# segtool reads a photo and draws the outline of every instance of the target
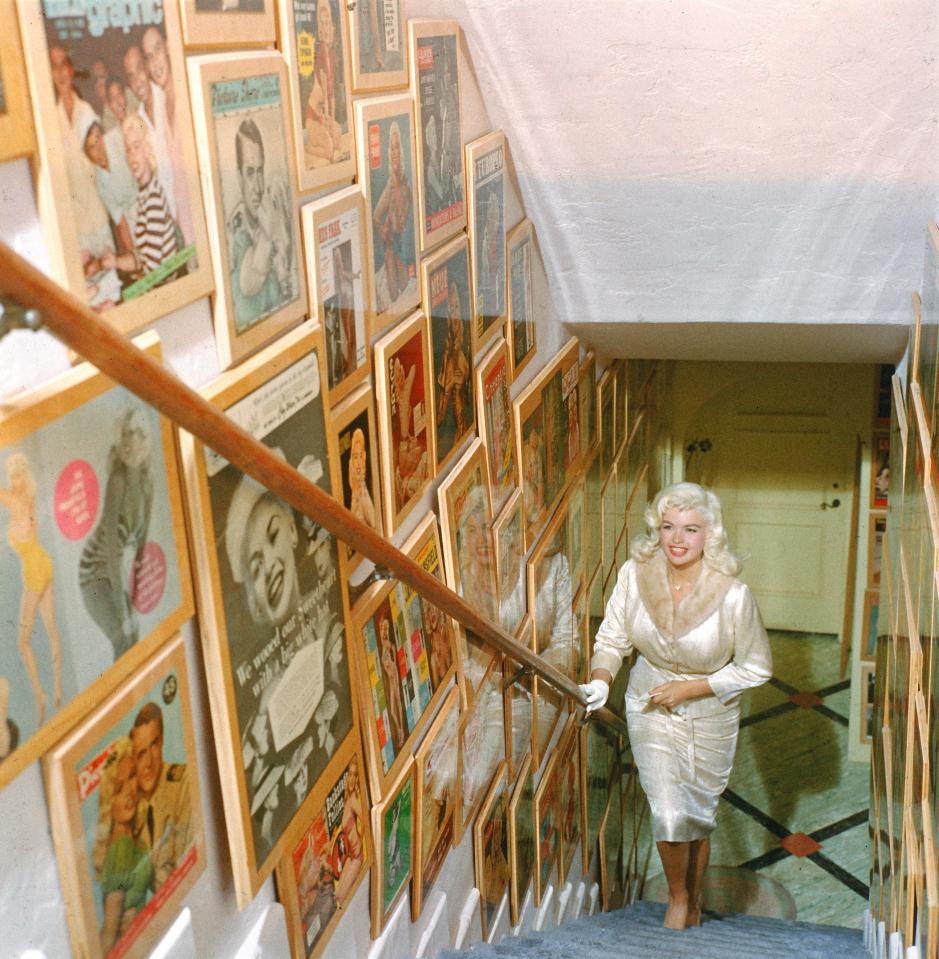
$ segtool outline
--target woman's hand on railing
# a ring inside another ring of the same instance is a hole
[[[610,687],[608,683],[601,679],[593,679],[586,684],[581,684],[579,688],[586,700],[585,707],[587,714],[601,708],[607,702]]]

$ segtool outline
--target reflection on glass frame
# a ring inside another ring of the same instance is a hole
[[[181,4],[184,40],[187,47],[207,48],[261,46],[274,43],[275,38],[274,0],[239,0],[233,5],[229,2],[223,4],[220,0],[182,0]]]
[[[356,169],[354,142],[350,60],[343,0],[319,0],[314,4],[304,0],[278,0],[279,45],[288,66],[293,136],[298,174],[298,189],[302,193],[352,182]]]
[[[218,54],[189,58],[188,67],[199,160],[207,190],[205,200],[215,276],[214,323],[220,365],[224,369],[243,359],[302,319],[307,312],[306,274],[301,268],[301,247],[297,211],[295,155],[288,147],[289,121],[285,63],[280,53],[259,51],[248,54]]]
[[[420,295],[418,271],[417,192],[413,130],[414,117],[413,102],[410,96],[396,95],[355,101],[358,183],[365,196],[367,231],[367,258],[372,298],[372,333],[376,334],[408,314],[419,305]]]
[[[188,677],[183,640],[179,635],[164,646],[143,668],[103,702],[44,759],[51,825],[65,898],[70,932],[76,954],[102,959],[106,956],[146,957],[167,931],[206,865],[197,759],[190,710]]]
[[[103,696],[131,676],[154,650],[194,614],[177,457],[171,424],[88,364],[82,365],[36,388],[6,398],[0,418],[0,518],[7,524],[0,552],[0,610],[9,636],[0,653],[0,700],[6,733],[0,757],[0,786],[7,784],[67,731]],[[152,358],[161,359],[158,336],[151,331],[134,342]]]
[[[508,889],[510,878],[508,827],[508,785],[507,766],[503,761],[496,771],[490,788],[480,809],[479,816],[473,828],[473,847],[476,885],[480,893],[480,909],[483,942],[489,937]]]
[[[599,436],[597,405],[597,389],[596,360],[593,351],[589,351],[580,364],[578,391],[580,415],[580,431],[581,451],[585,457],[593,453]]]
[[[549,884],[551,872],[558,857],[559,838],[558,827],[558,751],[554,750],[547,762],[533,797],[534,874],[534,904],[539,906]]]
[[[359,0],[352,6],[347,5],[350,39],[353,92],[359,94],[404,87],[408,84],[407,46],[403,10],[403,0]]]
[[[337,775],[326,779],[318,792],[318,802],[303,832],[277,866],[276,877],[278,898],[284,907],[292,959],[314,959],[321,954],[372,863],[373,853],[362,761],[357,744],[350,740],[343,749]]]
[[[503,338],[499,338],[478,365],[476,391],[478,407],[479,431],[486,448],[492,486],[493,512],[498,513],[520,483],[514,418],[509,388],[512,378],[508,355],[508,346]]]
[[[0,37],[0,164],[35,153],[35,137],[27,82],[18,26],[15,0],[0,0],[0,23],[4,23],[4,29]]]
[[[412,875],[414,791],[415,768],[413,760],[409,760],[396,779],[389,787],[387,798],[371,805],[372,829],[376,851],[371,884],[371,934],[374,939],[380,935],[393,911],[404,894]]]
[[[527,755],[519,766],[518,775],[509,804],[508,815],[508,839],[510,859],[510,899],[511,923],[513,927],[518,925],[521,917],[520,913],[533,878],[534,864],[533,800],[534,794],[534,773],[531,756]]]
[[[54,278],[122,332],[129,333],[211,292],[213,286],[179,24],[176,0],[155,0],[137,9],[140,31],[129,35],[124,24],[113,25],[97,3],[66,4],[66,16],[42,16],[39,4],[22,5],[31,12],[21,24],[36,127],[38,163],[37,195],[46,198],[41,222]],[[96,92],[97,77],[113,76],[114,106],[131,121],[124,135],[114,110]],[[165,109],[168,95],[175,105],[172,122]],[[137,93],[142,99],[141,113],[136,113]]]
[[[412,922],[420,917],[424,901],[438,875],[453,841],[459,810],[459,772],[458,757],[459,727],[459,691],[452,689],[415,754],[416,774],[415,792],[413,872],[411,896]]]
[[[890,432],[875,432],[872,437],[871,454],[871,474],[870,509],[886,509],[888,505],[888,497],[890,482]]]
[[[180,437],[187,484],[191,545],[198,575],[200,627],[236,894],[241,907],[251,900],[276,863],[297,842],[297,833],[316,811],[318,785],[337,776],[343,742],[359,735],[349,651],[347,598],[339,561],[337,540],[322,527],[303,516],[185,432]],[[338,463],[332,431],[327,428],[321,331],[308,322],[205,388],[206,398],[330,495],[339,488]]]
[[[882,514],[872,514],[869,516],[868,531],[867,582],[867,589],[879,589],[880,585],[883,559],[883,541],[886,530],[886,516]]]
[[[534,255],[533,227],[529,219],[524,219],[508,233],[506,239],[507,273],[507,303],[508,319],[506,331],[513,380],[518,377],[537,352],[532,275],[532,266]]]
[[[432,372],[433,418],[438,473],[456,455],[465,439],[476,431],[476,411],[474,357],[471,346],[473,303],[469,261],[469,245],[465,236],[461,235],[421,262],[422,305],[428,320],[433,366]]]
[[[418,502],[434,475],[434,430],[430,428],[431,392],[429,338],[425,315],[418,311],[383,337],[375,346],[375,383],[381,452],[383,511],[387,534],[391,535]]]
[[[459,60],[461,35],[459,24],[453,20],[419,20],[409,20],[410,82],[415,108],[420,220],[419,236],[421,252],[425,252],[463,230],[466,224]]]
[[[499,595],[499,608],[502,628],[514,637],[519,632],[528,610],[527,581],[524,541],[524,521],[522,489],[515,489],[493,523],[493,545],[495,556]]]
[[[325,357],[330,398],[333,405],[369,377],[371,370],[370,330],[369,315],[371,299],[365,253],[365,207],[359,187],[351,187],[300,207],[304,242],[310,317],[317,319],[323,328],[326,348]]]

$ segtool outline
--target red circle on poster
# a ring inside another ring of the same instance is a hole
[[[162,598],[165,588],[167,567],[166,558],[163,550],[156,542],[148,541],[139,552],[132,568],[129,586],[129,592],[134,607],[140,614],[146,614],[153,610]]]
[[[79,540],[87,535],[96,520],[100,499],[100,489],[96,473],[87,461],[77,459],[72,461],[61,471],[54,490],[54,512],[57,524],[62,534],[69,540]]]

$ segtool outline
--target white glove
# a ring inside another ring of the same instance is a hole
[[[606,703],[609,693],[609,684],[600,679],[594,679],[589,682],[578,686],[586,699],[586,703],[585,710],[589,713],[600,708]]]

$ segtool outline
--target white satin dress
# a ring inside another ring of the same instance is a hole
[[[631,671],[625,702],[632,752],[652,814],[654,840],[686,842],[706,838],[714,828],[717,803],[729,780],[739,730],[741,691],[765,683],[772,675],[772,655],[755,600],[746,585],[705,565],[691,593],[674,609],[668,583],[665,554],[659,551],[648,562],[629,561],[622,567],[595,640],[591,669],[606,669],[615,677],[624,657],[634,649],[640,654]],[[667,681],[706,679],[714,694],[688,700],[671,710],[651,703],[648,691]]]

